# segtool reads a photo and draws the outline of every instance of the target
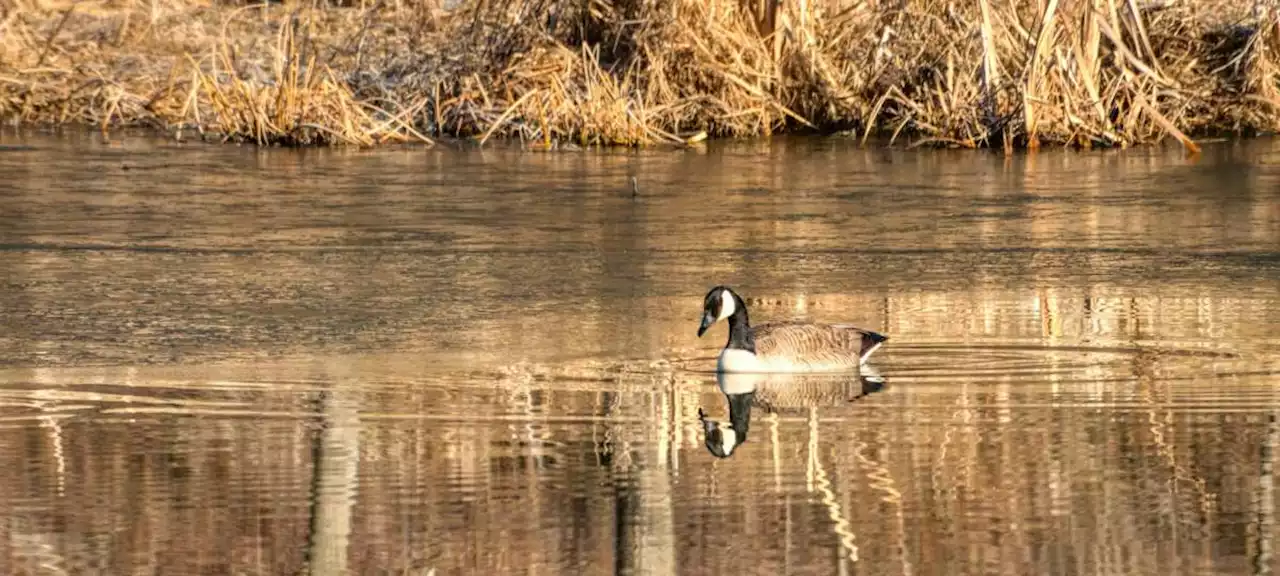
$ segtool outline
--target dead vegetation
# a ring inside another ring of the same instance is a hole
[[[208,0],[8,0],[0,4],[0,114],[15,122],[44,124],[145,125],[261,144],[370,144],[449,137],[517,137],[532,146],[680,143],[702,136],[755,136],[799,129],[963,147],[1128,146],[1173,137],[1195,150],[1194,135],[1270,133],[1280,124],[1280,20],[1275,3],[1262,0],[800,0],[783,4],[775,0],[444,0],[253,4]]]

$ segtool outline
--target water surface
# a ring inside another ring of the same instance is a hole
[[[598,574],[1073,574],[1242,574],[1274,571],[1274,449],[1280,442],[1280,143],[1209,144],[1198,160],[1160,149],[1019,156],[923,150],[863,150],[844,142],[788,139],[671,151],[530,153],[513,150],[262,150],[125,136],[16,134],[0,133],[0,566],[5,574]],[[856,323],[891,336],[864,375],[759,380],[747,396],[709,373],[725,335],[723,323],[696,339],[702,295],[723,282],[749,299],[752,321],[794,317]],[[709,453],[705,433],[736,420],[748,438],[725,459]]]

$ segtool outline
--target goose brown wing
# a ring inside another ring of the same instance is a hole
[[[756,351],[761,356],[784,358],[802,362],[829,361],[839,358],[861,358],[887,339],[884,335],[846,324],[821,324],[798,322],[776,322],[753,327]]]

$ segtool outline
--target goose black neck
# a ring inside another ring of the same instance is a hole
[[[753,335],[749,325],[749,320],[745,302],[737,295],[733,294],[735,306],[734,311],[726,320],[729,326],[727,348],[745,350],[755,352]]]
[[[737,443],[741,444],[746,441],[750,422],[751,410],[754,400],[754,391],[745,393],[725,395],[728,402],[729,410],[730,422],[737,436]]]

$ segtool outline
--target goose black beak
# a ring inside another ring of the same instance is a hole
[[[707,329],[716,322],[716,318],[709,312],[705,312],[702,318],[700,326],[697,332],[697,336],[700,337],[704,334]]]

